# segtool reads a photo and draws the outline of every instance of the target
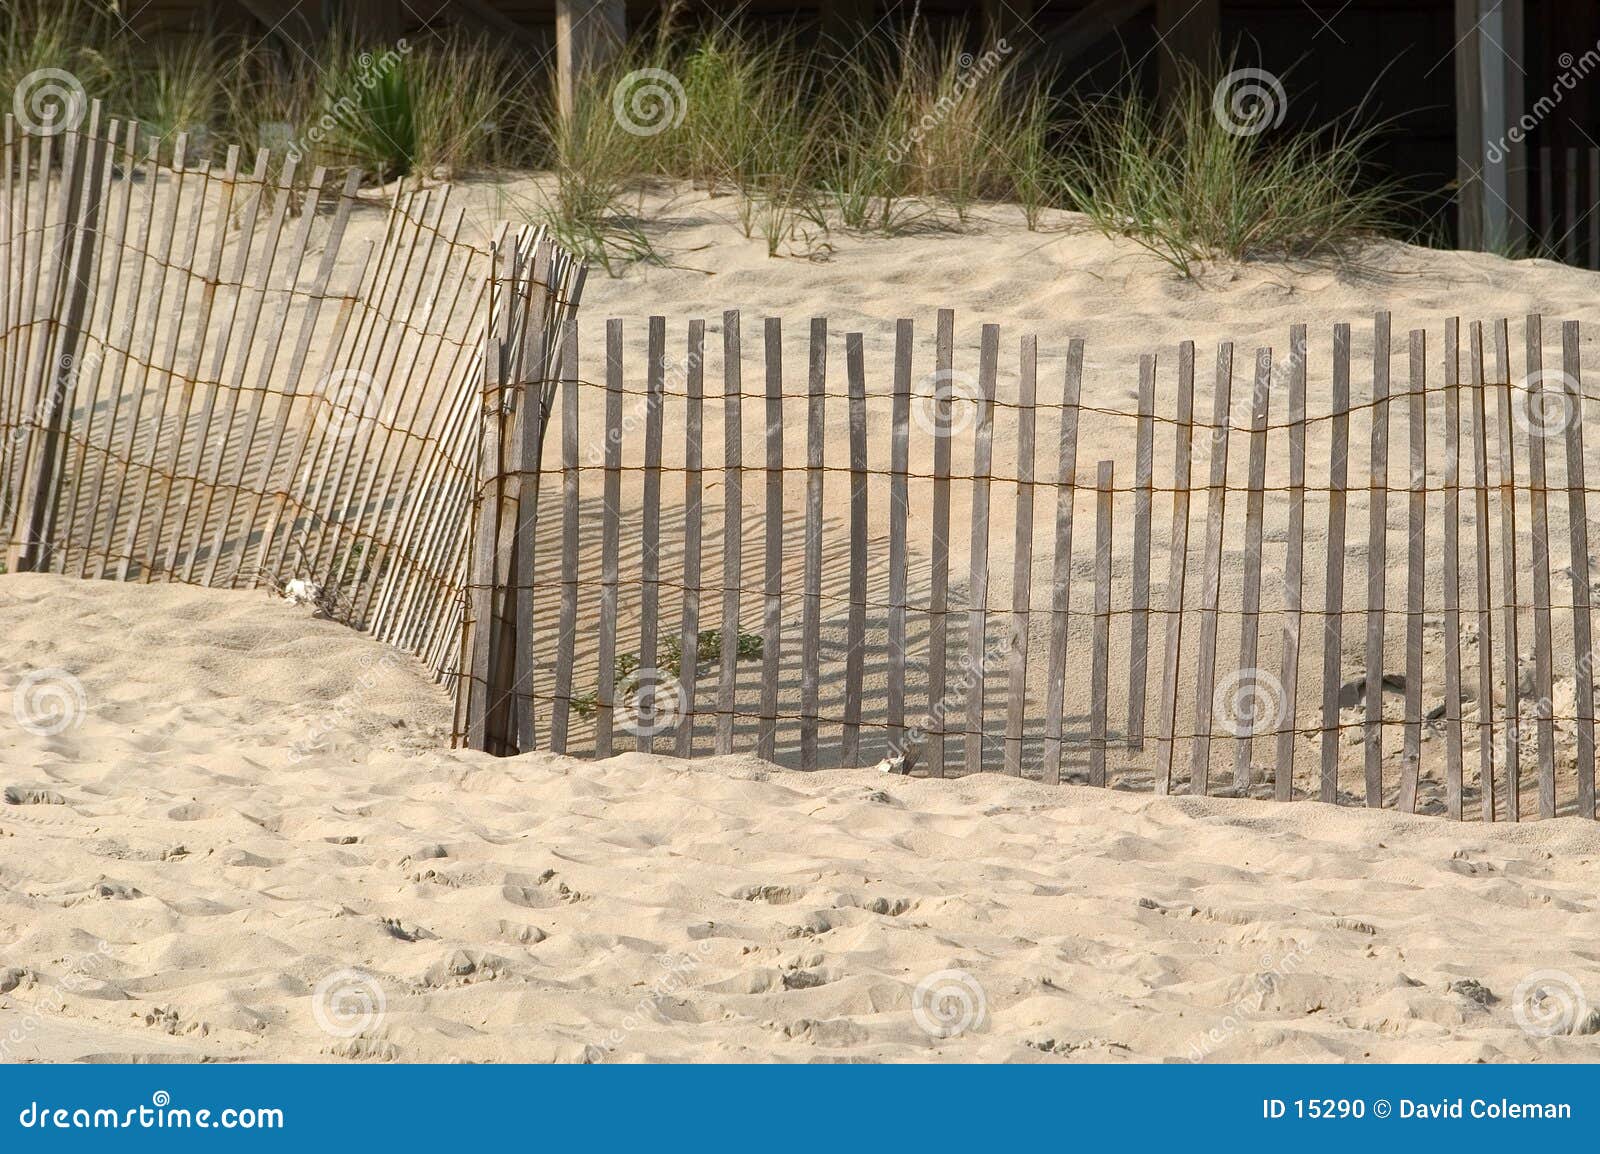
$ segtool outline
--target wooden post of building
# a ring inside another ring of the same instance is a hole
[[[1479,0],[1455,0],[1455,82],[1456,112],[1458,247],[1469,250],[1483,249],[1485,240],[1483,168],[1485,161],[1483,86]]]
[[[571,114],[582,77],[602,67],[619,52],[626,39],[626,0],[556,0],[556,33],[559,111],[564,118]]]

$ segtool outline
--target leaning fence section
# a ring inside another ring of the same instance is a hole
[[[178,581],[225,587],[288,586],[338,618],[421,656],[441,679],[459,675],[483,428],[484,334],[516,308],[491,282],[486,254],[462,235],[463,215],[446,188],[408,189],[385,201],[363,195],[357,172],[335,185],[324,170],[297,172],[297,160],[237,150],[196,163],[182,134],[167,144],[142,136],[136,123],[103,123],[96,105],[77,129],[54,135],[22,130],[7,116],[0,174],[8,211],[0,219],[0,498],[9,567],[133,581]],[[540,231],[501,229],[492,247],[523,268],[554,249]],[[351,231],[378,232],[377,241],[356,242]]]
[[[486,698],[465,710],[464,740],[502,752],[543,748],[604,757],[627,748],[691,756],[747,750],[804,768],[872,763],[941,777],[986,770],[1112,787],[1344,802],[1494,820],[1595,812],[1594,696],[1584,394],[1577,323],[1547,332],[1540,317],[1392,334],[1388,314],[1313,337],[1303,326],[1243,358],[1226,342],[1205,359],[1191,343],[1140,360],[1134,406],[1111,405],[1085,381],[1082,342],[1052,350],[987,324],[963,346],[947,310],[927,335],[904,319],[889,334],[838,333],[816,318],[796,334],[777,317],[751,327],[736,311],[672,334],[663,318],[605,324],[603,354],[580,356],[576,326],[564,327],[548,404],[506,428],[522,500],[511,521],[492,498],[479,506],[476,570],[515,595],[487,642],[475,650]],[[516,333],[505,333],[487,388],[496,396]]]

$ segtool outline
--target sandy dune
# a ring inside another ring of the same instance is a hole
[[[436,750],[447,727],[447,701],[411,660],[264,595],[0,577],[0,1043],[9,1059],[786,1060],[1553,1060],[1594,1058],[1600,1021],[1600,902],[1594,890],[1600,830],[1575,818],[1495,828],[1298,803],[1175,799],[983,778],[938,783],[841,770],[804,775],[742,758],[685,763],[630,755],[597,765],[537,754],[506,761]]]

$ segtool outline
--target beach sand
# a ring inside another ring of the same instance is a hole
[[[30,574],[0,578],[0,786],[0,1037],[11,1060],[791,1061],[1580,1060],[1594,1057],[1600,1000],[1598,829],[1574,818],[1495,828],[1313,804],[1175,798],[983,777],[934,782],[848,769],[801,774],[741,756],[688,763],[634,754],[595,764],[537,753],[507,760],[445,749],[448,703],[415,661],[264,594],[98,584]],[[47,669],[26,706],[42,734],[11,725],[19,681]]]

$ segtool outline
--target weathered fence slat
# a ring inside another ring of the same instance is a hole
[[[601,585],[598,625],[598,677],[596,711],[596,758],[609,758],[614,750],[620,532],[621,474],[623,426],[623,329],[621,320],[611,319],[606,326],[605,427],[603,441],[604,458]]]
[[[1322,705],[1320,801],[1336,803],[1338,792],[1338,748],[1342,735],[1339,701],[1341,669],[1347,487],[1348,481],[1351,337],[1349,324],[1338,324],[1334,329],[1329,501],[1323,625]]]
[[[1030,335],[1022,337],[1019,353],[1019,377],[1017,407],[1015,529],[1013,541],[1012,597],[1008,651],[1008,693],[1005,736],[1004,770],[1008,775],[1021,777],[1026,711],[1026,692],[1030,626],[1030,611],[1033,547],[1033,519],[1037,370],[1037,339]]]
[[[1251,407],[1244,565],[1241,595],[1240,643],[1238,671],[1229,696],[1221,696],[1236,738],[1233,782],[1235,790],[1243,793],[1251,787],[1254,737],[1262,719],[1257,715],[1262,693],[1269,686],[1258,667],[1267,430],[1271,389],[1272,349],[1260,347],[1257,351]]]
[[[1475,602],[1478,632],[1477,642],[1479,659],[1478,707],[1479,764],[1484,820],[1491,823],[1496,819],[1493,741],[1493,652],[1490,562],[1490,545],[1484,350],[1482,322],[1473,322],[1470,331],[1470,375],[1473,427],[1472,438],[1474,469],[1475,528]],[[1507,797],[1508,820],[1515,820],[1516,799]]]
[[[558,628],[551,724],[551,750],[561,755],[567,752],[572,699],[579,593],[579,553],[581,505],[581,473],[579,457],[580,412],[579,382],[581,378],[577,324],[573,319],[565,325],[562,335],[561,377],[562,551],[560,574],[561,600]]]
[[[693,320],[689,322],[685,367],[686,411],[685,436],[685,503],[683,584],[678,659],[677,715],[675,737],[675,755],[683,759],[693,756],[699,653],[699,619],[701,584],[704,355],[705,321]],[[736,637],[723,639],[723,643],[737,647]]]
[[[979,773],[984,769],[985,707],[987,672],[987,608],[989,580],[988,558],[994,409],[998,371],[999,329],[995,324],[982,326],[977,405],[974,436],[966,658],[966,718],[964,738],[965,772]]]
[[[1051,606],[1051,624],[1048,672],[1043,777],[1048,784],[1059,784],[1061,777],[1066,664],[1068,653],[1073,524],[1076,493],[1076,455],[1083,358],[1083,340],[1074,338],[1070,343],[1064,376],[1059,436]]]
[[[1379,311],[1374,318],[1373,377],[1371,398],[1370,457],[1368,496],[1367,595],[1364,682],[1364,753],[1365,803],[1370,809],[1383,807],[1383,744],[1384,722],[1383,694],[1386,611],[1388,488],[1389,401],[1391,346],[1390,313]]]
[[[1541,817],[1554,817],[1556,812],[1554,727],[1553,722],[1553,671],[1548,507],[1546,493],[1546,442],[1551,434],[1549,405],[1553,395],[1561,396],[1553,415],[1566,416],[1567,397],[1547,391],[1544,378],[1541,319],[1536,313],[1525,318],[1525,355],[1526,375],[1523,400],[1527,417],[1529,477],[1528,485],[1531,529],[1531,564],[1535,658],[1535,700]]]
[[[1214,698],[1218,614],[1220,591],[1229,445],[1231,429],[1232,343],[1223,341],[1218,349],[1210,440],[1210,483],[1207,505],[1206,534],[1195,692],[1195,727],[1191,753],[1191,793],[1208,795]]]
[[[807,457],[802,615],[800,752],[802,769],[813,769],[817,767],[819,715],[824,480],[825,482],[827,323],[823,318],[812,318],[810,336],[808,390]]]
[[[1427,458],[1426,331],[1413,329],[1409,335],[1408,415],[1408,515],[1405,720],[1403,735],[1402,771],[1397,804],[1402,813],[1415,813],[1419,781],[1422,743],[1423,647],[1426,588],[1427,488]]]
[[[1459,821],[1462,815],[1464,783],[1464,747],[1462,707],[1462,666],[1460,636],[1460,394],[1459,318],[1449,318],[1445,331],[1445,375],[1444,406],[1445,436],[1443,482],[1444,489],[1443,622],[1445,701],[1446,770],[1446,801],[1448,816]]]
[[[842,763],[853,767],[859,760],[861,709],[864,680],[868,545],[868,477],[866,389],[863,338],[861,333],[849,333],[846,338],[849,438],[850,448],[850,541],[849,586],[844,694],[844,714],[841,747]]]
[[[723,313],[724,441],[723,472],[724,498],[723,529],[723,577],[720,663],[715,750],[720,756],[732,753],[737,710],[737,692],[743,562],[742,551],[743,527],[742,359],[740,313],[734,309]]]
[[[1174,423],[1174,461],[1173,506],[1170,535],[1162,685],[1156,756],[1155,785],[1158,794],[1171,792],[1181,657],[1184,595],[1186,583],[1193,445],[1194,344],[1186,340],[1179,347],[1177,400]]]
[[[929,705],[925,735],[928,772],[933,778],[945,777],[945,694],[947,644],[952,421],[951,402],[953,363],[954,313],[943,308],[937,312],[935,346],[935,373],[930,382],[932,395],[928,400],[933,431],[932,530],[930,565],[928,691]]]
[[[1089,756],[1089,785],[1104,787],[1107,783],[1107,731],[1112,542],[1114,503],[1114,462],[1106,459],[1098,464],[1097,480],[1094,612],[1091,669],[1091,700]]]
[[[1584,411],[1579,323],[1573,320],[1562,324],[1562,371],[1560,379],[1563,396],[1571,561],[1577,748],[1577,804],[1579,816],[1589,820],[1596,816],[1595,769],[1594,679],[1587,518],[1587,497],[1582,426]]]
[[[1499,322],[1493,327],[1496,355],[1496,395],[1500,492],[1502,616],[1502,661],[1506,687],[1503,720],[1504,753],[1510,782],[1514,783],[1518,775],[1521,745],[1518,706],[1520,676],[1518,666],[1520,653],[1518,619],[1516,493],[1514,453],[1514,424],[1509,366],[1509,342],[1505,322]]]
[[[634,713],[636,748],[641,751],[652,751],[659,724],[656,711],[664,677],[658,667],[657,627],[660,595],[660,561],[661,479],[664,423],[664,391],[666,366],[665,317],[650,316],[647,341],[646,412],[641,551],[640,647],[637,656],[641,682],[635,690]]]
[[[1152,529],[1155,384],[1158,359],[1154,353],[1140,356],[1135,458],[1133,558],[1131,564],[1129,676],[1127,747],[1132,750],[1143,749],[1148,678],[1151,537]]]
[[[1283,628],[1279,682],[1282,689],[1276,737],[1274,794],[1277,801],[1292,801],[1297,719],[1303,595],[1307,390],[1307,334],[1304,324],[1291,327],[1289,358],[1289,503],[1283,584]]]
[[[901,750],[905,739],[907,591],[908,581],[907,537],[909,513],[908,480],[913,328],[913,320],[902,318],[896,321],[891,429],[891,461],[889,523],[887,727],[891,755]]]
[[[765,564],[763,618],[763,656],[757,755],[769,761],[775,758],[779,677],[781,652],[783,537],[785,509],[783,491],[783,396],[781,319],[769,316],[764,323],[766,442],[765,481]]]

